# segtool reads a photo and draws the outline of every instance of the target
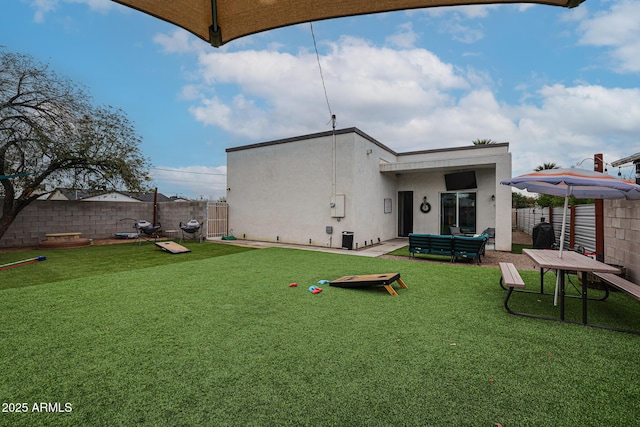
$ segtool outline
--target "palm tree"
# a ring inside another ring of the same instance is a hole
[[[563,206],[564,202],[564,198],[563,197],[544,194],[538,194],[536,201],[537,205],[544,207]],[[556,169],[561,168],[555,163],[552,162],[548,163],[544,163],[536,167],[534,171],[538,171]],[[575,198],[573,198],[573,204],[575,204]]]
[[[490,139],[477,139],[471,142],[475,145],[483,145],[494,144],[497,142]]]
[[[561,167],[557,165],[558,164],[551,162],[553,163],[543,163],[543,165],[540,165],[535,168],[534,171],[539,171],[553,169],[557,169]]]

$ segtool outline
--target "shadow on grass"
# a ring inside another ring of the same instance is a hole
[[[81,248],[63,249],[33,250],[0,254],[0,265],[33,258],[40,256],[46,256],[46,261],[21,266],[0,271],[0,290],[4,289],[45,284],[70,279],[87,277],[110,273],[139,270],[145,268],[171,264],[176,264],[251,251],[256,249],[225,244],[206,242],[201,243],[193,242],[180,243],[192,251],[181,254],[172,254],[165,252],[150,242],[139,244],[134,242],[110,245],[90,246]]]
[[[413,256],[423,259],[437,261],[442,262],[446,262],[450,260],[450,257],[446,256],[435,255],[415,254],[411,254],[408,249],[408,246],[404,246],[393,251],[387,254],[390,255],[396,256],[415,257]],[[511,253],[516,254],[522,254],[522,249],[532,248],[532,245],[524,244],[512,244],[512,248]]]

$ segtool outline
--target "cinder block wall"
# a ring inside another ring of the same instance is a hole
[[[0,247],[15,247],[36,245],[45,238],[46,233],[80,232],[84,238],[100,239],[113,237],[116,230],[120,232],[133,232],[133,220],[123,221],[119,220],[126,218],[138,220],[142,219],[152,222],[153,218],[153,203],[141,202],[104,202],[70,201],[35,201],[25,208],[11,225],[0,241]],[[179,221],[185,222],[195,218],[202,222],[206,219],[206,201],[199,202],[168,202],[158,203],[157,221],[161,223],[163,229],[179,229]]]
[[[180,230],[179,226],[180,222],[185,223],[192,219],[195,219],[203,225],[207,218],[207,202],[201,201],[167,202],[158,204],[158,218],[163,230]]]
[[[612,264],[624,266],[627,271],[627,279],[640,284],[640,202],[636,201],[629,201],[624,200],[604,200],[604,230],[605,262]]]

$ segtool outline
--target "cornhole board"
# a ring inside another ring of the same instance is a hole
[[[160,242],[156,242],[155,245],[164,251],[173,254],[175,254],[191,252],[191,250],[181,245],[171,241],[164,241]]]
[[[355,287],[365,287],[382,286],[393,296],[399,296],[392,286],[392,283],[397,282],[401,287],[406,289],[407,287],[400,277],[400,273],[386,273],[384,274],[358,275],[359,276],[345,276],[330,282],[330,286],[350,288]]]

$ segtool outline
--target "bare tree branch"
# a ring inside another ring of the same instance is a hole
[[[122,110],[110,107],[95,106],[85,90],[26,55],[11,53],[0,47],[0,197],[4,197],[0,219],[0,239],[22,209],[42,194],[61,187],[98,191],[116,190],[143,191],[148,188],[150,163],[143,155],[140,149],[141,138]]]

